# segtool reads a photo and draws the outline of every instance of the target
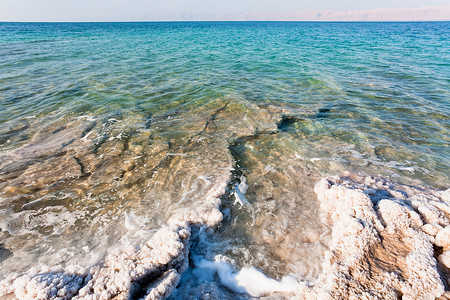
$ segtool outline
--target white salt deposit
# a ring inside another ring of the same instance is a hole
[[[331,223],[333,227],[333,237],[330,249],[323,264],[324,272],[318,280],[313,292],[320,298],[361,297],[369,299],[402,297],[406,299],[432,299],[443,295],[446,285],[440,277],[445,275],[439,273],[433,245],[440,247],[446,242],[436,242],[433,235],[428,234],[436,232],[432,223],[422,230],[429,219],[441,226],[448,223],[450,215],[436,207],[436,202],[447,207],[450,203],[442,197],[439,191],[400,185],[385,179],[348,173],[342,178],[337,177],[322,179],[315,188],[321,207],[323,221]],[[449,241],[445,234],[445,229],[441,229],[437,234],[442,233],[443,241]]]
[[[125,299],[136,296],[146,299],[160,299],[168,296],[178,283],[181,275],[187,269],[189,245],[190,225],[205,226],[215,226],[222,220],[222,215],[218,209],[220,202],[219,196],[224,193],[229,176],[222,179],[223,184],[213,187],[205,196],[204,200],[195,205],[196,209],[178,211],[168,221],[169,225],[159,229],[147,243],[138,247],[130,246],[109,255],[100,263],[84,271],[73,274],[60,270],[38,271],[33,269],[23,274],[10,274],[0,281],[0,296],[9,296],[18,299]],[[126,226],[133,227],[138,225],[135,216],[126,213]]]
[[[401,185],[383,178],[346,173],[344,177],[331,177],[320,180],[315,187],[321,210],[321,220],[332,228],[332,239],[322,265],[323,271],[315,283],[307,283],[299,277],[287,276],[279,281],[268,277],[254,267],[244,267],[237,271],[235,265],[224,256],[217,256],[213,262],[200,257],[192,257],[195,266],[189,273],[203,282],[213,282],[216,275],[222,285],[236,293],[253,297],[272,297],[318,299],[362,298],[367,299],[434,299],[444,294],[450,272],[450,205],[449,192]],[[33,269],[24,274],[10,274],[0,281],[0,295],[14,299],[126,299],[133,297],[148,299],[163,299],[170,295],[188,266],[189,242],[192,226],[215,226],[221,221],[222,215],[218,209],[220,204],[219,196],[224,193],[229,177],[224,176],[218,185],[213,187],[194,208],[177,210],[168,220],[168,224],[157,231],[148,242],[138,247],[127,247],[109,255],[100,263],[83,271],[74,269],[58,270]],[[126,215],[126,225],[133,228],[141,225],[132,213]],[[245,178],[234,190],[238,197],[246,193]],[[239,202],[245,203],[240,197]]]

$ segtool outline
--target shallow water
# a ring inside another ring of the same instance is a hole
[[[331,238],[330,228],[319,219],[320,211],[313,188],[322,176],[338,175],[347,170],[383,175],[405,184],[443,189],[449,188],[450,23],[320,23],[273,22],[181,23],[59,23],[52,24],[0,23],[0,226],[0,277],[42,266],[83,269],[96,264],[113,250],[147,241],[176,212],[190,211],[217,186],[226,185],[226,190],[220,198],[223,221],[213,230],[207,230],[193,240],[192,253],[213,261],[215,255],[224,255],[239,268],[252,266],[277,279],[292,274],[299,280],[314,282],[322,271],[321,263]],[[178,289],[189,292],[196,283],[189,268]]]

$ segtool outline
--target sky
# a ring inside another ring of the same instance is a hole
[[[247,18],[257,18],[254,14],[270,19],[283,18],[283,15],[274,15],[274,13],[284,13],[296,11],[332,11],[336,10],[341,11],[370,10],[379,8],[398,9],[424,7],[437,7],[450,6],[448,0],[356,0],[264,0],[0,0],[0,21],[131,21],[144,20],[215,19],[225,16],[232,19],[247,13]]]

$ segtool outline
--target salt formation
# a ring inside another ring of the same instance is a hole
[[[21,275],[11,274],[0,282],[0,296],[9,296],[13,299],[125,299],[132,297],[147,299],[159,299],[167,297],[176,286],[182,273],[187,269],[189,245],[190,226],[195,224],[212,226],[220,222],[222,216],[218,208],[220,202],[218,198],[224,191],[225,185],[212,189],[205,199],[205,203],[200,203],[197,210],[175,214],[169,221],[169,225],[159,229],[153,237],[144,245],[123,250],[118,253],[109,255],[104,261],[81,274],[73,274],[51,271],[43,273],[36,273],[35,269]]]
[[[294,273],[299,281],[292,280],[286,281],[289,276],[280,281],[269,278],[254,268],[245,266],[236,271],[236,260],[219,255],[213,258],[193,258],[195,267],[191,270],[181,291],[176,291],[174,299],[184,294],[191,294],[193,298],[200,298],[205,292],[217,295],[221,299],[233,298],[224,287],[237,293],[243,298],[284,299],[421,299],[448,298],[450,255],[450,220],[449,216],[450,190],[439,191],[428,188],[402,185],[381,177],[375,177],[346,172],[343,177],[334,177],[324,178],[316,184],[315,189],[320,206],[321,220],[331,228],[331,240],[322,263],[322,272],[316,280],[308,281],[300,274]],[[220,284],[215,283],[214,274],[217,274]],[[198,291],[195,286],[201,287]]]
[[[332,227],[332,237],[330,248],[325,254],[322,273],[313,287],[301,281],[296,289],[292,280],[289,284],[289,292],[281,293],[282,297],[302,297],[308,299],[362,298],[369,299],[432,299],[444,295],[450,270],[450,190],[442,191],[401,185],[382,178],[346,173],[344,177],[331,177],[322,179],[316,184],[315,189],[321,210],[321,220]],[[51,271],[38,273],[33,269],[25,274],[12,274],[0,281],[0,299],[125,299],[132,298],[159,299],[167,297],[177,285],[188,264],[190,229],[192,225],[214,226],[221,221],[222,215],[219,210],[220,196],[225,190],[228,178],[223,178],[224,184],[215,186],[206,195],[203,202],[196,205],[196,209],[178,211],[168,221],[168,225],[162,228],[145,244],[139,247],[132,247],[110,255],[103,261],[85,272],[75,273]],[[228,285],[237,287],[237,292],[258,296],[271,296],[265,293],[228,272],[234,283]],[[277,286],[272,290],[282,290],[274,280],[265,278]],[[245,274],[245,268],[240,273]]]
[[[318,209],[311,189],[320,173],[278,149],[268,154],[261,150],[273,142],[276,134],[281,149],[286,140],[274,124],[281,113],[260,109],[242,110],[239,104],[218,101],[201,114],[174,118],[167,116],[152,117],[159,127],[130,131],[126,139],[125,123],[118,127],[111,117],[105,122],[57,124],[39,131],[32,142],[5,153],[0,161],[2,183],[0,187],[4,200],[3,206],[11,206],[14,218],[1,211],[6,216],[0,224],[8,233],[6,249],[11,248],[14,260],[8,257],[9,267],[21,257],[19,241],[30,241],[37,245],[41,239],[30,237],[30,229],[21,223],[23,213],[29,214],[39,224],[38,213],[61,218],[61,211],[83,212],[80,216],[51,231],[62,242],[64,237],[73,238],[75,230],[86,229],[94,236],[121,234],[118,223],[110,221],[108,228],[119,228],[116,232],[99,231],[99,223],[89,223],[93,216],[85,215],[93,205],[98,205],[98,218],[107,211],[114,217],[126,213],[125,206],[150,211],[158,229],[148,240],[137,245],[118,249],[93,266],[76,268],[70,264],[62,269],[32,268],[25,272],[12,272],[0,280],[0,299],[158,299],[167,297],[177,285],[183,272],[187,268],[190,237],[193,226],[211,227],[221,223],[220,196],[225,193],[228,184],[233,184],[236,200],[251,208],[255,232],[261,232],[258,245],[270,244],[276,255],[288,265],[296,262],[306,249],[322,249],[329,244],[322,266],[308,278],[298,271],[298,288],[293,287],[295,281],[288,281],[288,289],[271,280],[275,287],[265,291],[244,280],[236,292],[244,292],[251,296],[278,297],[270,292],[281,293],[281,297],[317,299],[356,298],[380,298],[431,299],[443,295],[446,288],[450,264],[450,191],[441,192],[425,188],[415,188],[394,183],[385,179],[348,173],[342,178],[336,177],[320,180],[315,189],[320,207],[321,219],[331,230],[331,242],[322,243],[327,231],[322,229],[316,213]],[[231,181],[231,170],[238,159],[249,173],[241,176],[239,184]],[[40,208],[51,207],[49,201],[65,203],[65,209],[51,214]],[[100,195],[118,195],[116,201],[101,202]],[[171,136],[172,128],[180,128],[189,133]],[[200,291],[207,291],[216,283],[203,282]],[[240,281],[238,274],[249,274],[244,267],[241,272],[227,276]],[[47,199],[34,197],[37,189],[40,196],[55,195]],[[70,191],[64,199],[58,194],[61,190]],[[51,261],[53,252],[42,252]],[[252,272],[255,277],[262,278],[261,274]]]
[[[165,298],[177,284],[188,263],[189,237],[192,226],[216,226],[222,219],[219,197],[224,193],[231,175],[233,160],[228,149],[229,141],[245,134],[254,135],[256,128],[275,130],[275,122],[265,122],[269,126],[256,122],[251,126],[247,126],[252,113],[243,112],[237,103],[229,104],[218,101],[214,105],[220,106],[211,108],[202,116],[186,114],[194,121],[188,122],[182,118],[163,118],[159,125],[170,129],[190,127],[177,137],[169,136],[165,141],[165,134],[173,131],[151,128],[154,135],[150,140],[148,132],[130,134],[134,139],[123,138],[122,126],[115,128],[116,121],[79,128],[74,124],[76,135],[72,131],[72,125],[66,125],[57,130],[50,128],[42,135],[49,136],[47,140],[56,139],[58,143],[42,143],[38,140],[6,153],[0,164],[7,167],[2,169],[2,178],[11,185],[19,186],[24,183],[22,174],[27,171],[45,177],[55,169],[47,167],[47,163],[59,164],[50,160],[53,156],[61,157],[70,156],[70,161],[78,166],[77,174],[50,180],[31,188],[39,188],[42,196],[61,186],[87,196],[76,202],[89,207],[102,204],[90,199],[92,195],[107,195],[112,186],[119,199],[113,205],[112,214],[122,213],[124,206],[120,202],[150,211],[157,224],[165,224],[147,242],[123,249],[118,245],[118,249],[93,266],[85,268],[69,265],[77,260],[73,259],[63,269],[49,268],[32,268],[25,272],[11,272],[0,280],[0,299],[122,299],[135,298],[154,299]],[[237,117],[243,122],[232,128],[223,125],[217,118],[226,109],[224,119]],[[14,197],[24,191],[8,188],[5,183],[0,189],[14,204]],[[258,115],[263,114],[268,119],[277,119],[275,114],[262,110]],[[20,169],[16,164],[24,158],[28,158],[27,165]],[[80,226],[73,224],[74,230],[65,230],[68,234],[80,230]],[[12,233],[16,226],[1,225]],[[97,227],[91,226],[88,230],[100,234]],[[57,177],[68,168],[56,170]],[[110,200],[101,210],[107,210],[111,204]],[[109,227],[117,227],[117,223],[111,222]],[[22,235],[17,235],[16,240],[22,239]],[[90,221],[88,216],[81,221]],[[76,201],[76,197],[71,197],[70,201]],[[212,115],[207,114],[214,108]],[[52,264],[59,264],[57,259]],[[52,135],[56,132],[58,139]],[[32,189],[28,193],[32,197]]]
[[[342,178],[336,177],[323,179],[314,187],[321,205],[322,220],[332,226],[332,238],[330,250],[326,252],[323,273],[317,281],[318,285],[314,289],[314,296],[320,299],[354,298],[377,299],[396,299],[400,296],[404,299],[433,299],[442,295],[448,285],[447,278],[448,271],[450,215],[450,189],[444,192],[423,188],[418,188],[397,184],[385,179],[359,175],[347,172]]]

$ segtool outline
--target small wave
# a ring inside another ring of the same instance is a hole
[[[227,261],[226,257],[217,256],[213,262],[200,257],[192,257],[195,267],[192,273],[199,278],[200,281],[214,281],[214,274],[218,274],[219,279],[221,283],[228,288],[238,293],[248,294],[254,297],[257,297],[275,292],[296,292],[299,288],[299,284],[293,276],[284,276],[281,281],[276,280],[266,276],[263,272],[253,267],[243,267],[240,271],[236,272],[233,271],[233,265]]]

